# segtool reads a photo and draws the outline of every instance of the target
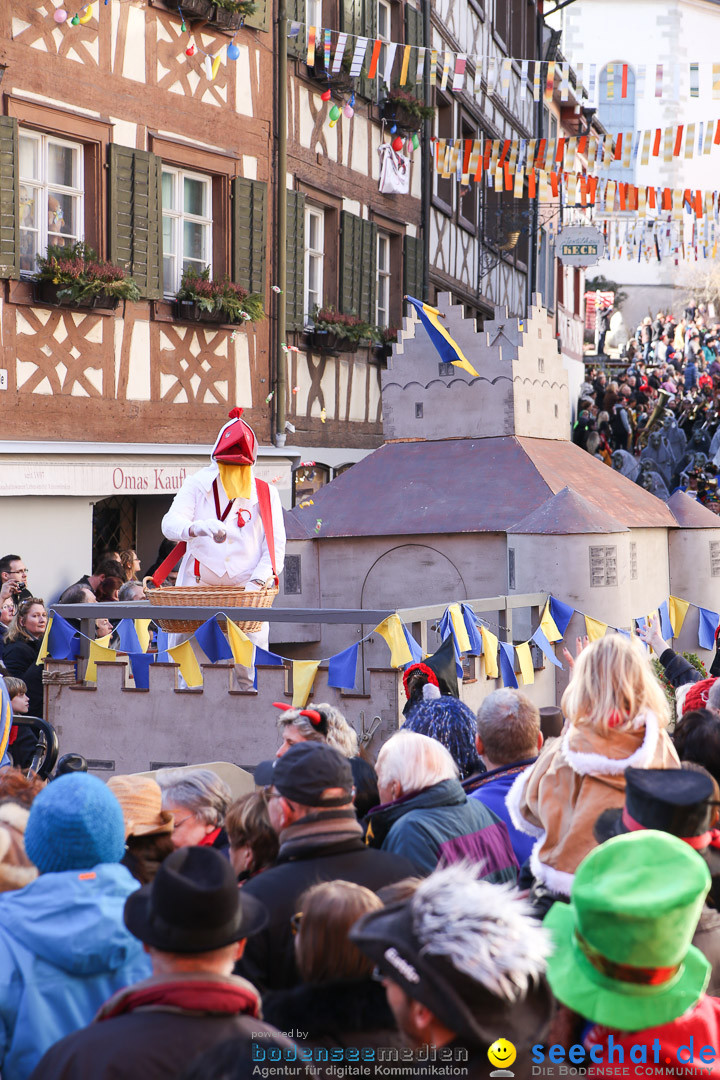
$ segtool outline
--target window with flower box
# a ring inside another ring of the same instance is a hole
[[[211,177],[163,165],[162,174],[162,207],[163,283],[165,295],[174,295],[179,287],[183,272],[190,267],[201,273],[206,266],[212,266],[212,182]]]

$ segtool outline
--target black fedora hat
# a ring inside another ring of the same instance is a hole
[[[126,901],[124,911],[125,925],[134,936],[146,944],[162,951],[191,954],[214,951],[258,932],[268,923],[266,907],[255,899],[240,892],[234,872],[228,860],[212,848],[196,846],[178,849],[165,859],[158,870],[154,881],[131,894]]]
[[[713,875],[720,874],[720,849],[711,846],[713,838],[711,834],[715,812],[714,782],[708,773],[687,769],[647,769],[627,768],[624,773],[626,782],[625,805],[622,809],[607,809],[599,816],[593,827],[594,837],[600,843],[627,832],[651,829],[671,834],[688,843],[703,854]]]

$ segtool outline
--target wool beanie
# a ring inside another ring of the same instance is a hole
[[[117,799],[102,781],[91,775],[83,773],[65,774],[51,783],[37,796],[32,805],[25,833],[25,849],[28,856],[41,873],[91,869],[101,863],[115,863],[122,859],[125,848],[125,833],[122,809]]]

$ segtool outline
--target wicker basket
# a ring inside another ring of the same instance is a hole
[[[145,595],[152,605],[187,607],[209,606],[222,611],[234,608],[270,608],[279,590],[277,586],[260,590],[245,590],[243,586],[233,587],[198,585],[149,588],[147,582],[152,579],[146,578],[143,584]],[[196,631],[202,624],[203,620],[178,619],[154,619],[158,626],[167,632],[182,633]],[[257,633],[262,627],[263,623],[259,621],[237,623],[238,627],[245,633]],[[224,627],[224,620],[220,619],[220,625]]]

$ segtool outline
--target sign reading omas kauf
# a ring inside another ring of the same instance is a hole
[[[562,264],[567,266],[584,267],[595,265],[603,257],[605,246],[603,234],[599,229],[589,226],[568,226],[560,232],[556,246],[556,252]]]

